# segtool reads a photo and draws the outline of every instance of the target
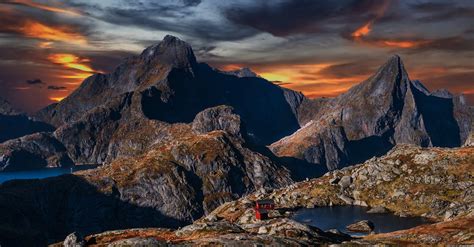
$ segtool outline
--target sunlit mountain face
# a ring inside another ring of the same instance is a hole
[[[0,97],[5,98],[24,111],[33,112],[47,105],[61,100],[72,92],[86,78],[93,74],[110,72],[125,57],[137,54],[146,47],[161,40],[167,34],[172,34],[192,44],[198,59],[222,70],[233,70],[242,67],[249,67],[262,77],[282,86],[301,91],[309,97],[333,97],[346,91],[355,84],[364,80],[391,54],[399,54],[403,59],[412,79],[419,79],[431,90],[445,88],[455,93],[465,93],[470,104],[474,104],[474,28],[474,1],[388,1],[350,0],[334,1],[290,0],[268,1],[243,0],[238,1],[199,0],[161,1],[143,0],[139,1],[111,0],[96,1],[80,0],[61,1],[5,0],[0,2]]]

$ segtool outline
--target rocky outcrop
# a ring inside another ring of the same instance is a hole
[[[334,99],[328,99],[324,101],[303,101],[300,107],[299,119],[302,127],[290,136],[285,137],[271,145],[272,151],[279,156],[298,158],[314,164],[324,165],[330,170],[365,161],[374,156],[379,156],[385,153],[397,144],[406,143],[422,146],[458,147],[466,140],[468,130],[471,124],[471,119],[466,112],[466,105],[462,98],[453,98],[450,94],[439,92],[430,94],[428,90],[418,81],[410,81],[399,56],[392,56],[375,74],[365,81],[355,86],[345,93]],[[306,105],[313,105],[316,110],[308,111]]]
[[[246,132],[241,121],[239,116],[234,113],[234,109],[232,107],[224,106],[219,106],[204,110],[204,111],[197,114],[192,124],[192,128],[195,133],[201,134],[216,130],[221,130],[225,131],[230,134],[236,136],[240,136],[241,134]]]
[[[69,234],[64,241],[63,244],[64,247],[81,247],[85,246],[85,242],[83,238],[76,233],[75,232],[70,234]]]
[[[11,171],[37,169],[47,167],[69,167],[74,165],[67,153],[67,151],[64,146],[49,133],[38,133],[8,141],[0,144],[0,171]]]
[[[4,209],[0,215],[0,225],[10,231],[0,231],[0,239],[6,236],[11,239],[29,241],[44,241],[48,239],[58,240],[73,231],[83,234],[89,234],[111,229],[153,226],[175,227],[191,222],[214,209],[221,204],[257,190],[285,186],[291,183],[290,174],[286,169],[272,162],[269,158],[249,148],[239,132],[240,120],[229,107],[221,106],[200,112],[194,123],[187,124],[166,124],[152,119],[147,126],[142,122],[135,123],[127,120],[131,128],[141,126],[149,132],[138,132],[154,140],[160,136],[159,132],[167,134],[157,142],[143,140],[149,145],[141,155],[122,156],[94,170],[83,171],[70,175],[36,181],[23,181],[7,182],[0,186],[0,204]],[[211,114],[218,119],[206,133],[201,127],[197,132],[193,130],[193,126],[202,126]],[[124,148],[128,145],[134,146],[136,140],[127,138],[129,142],[117,149]],[[24,222],[30,227],[22,229],[14,222]],[[41,197],[40,206],[30,201]],[[96,116],[110,119],[106,114],[100,113]],[[89,113],[88,122],[93,122],[94,118]],[[57,221],[58,217],[69,220],[67,222]],[[90,129],[87,125],[76,130]],[[122,111],[119,115],[127,117],[126,112]],[[14,218],[11,213],[12,209],[17,213]],[[59,131],[65,131],[60,128],[55,135],[59,136]],[[74,124],[82,124],[80,120]],[[134,152],[123,150],[119,152]],[[124,128],[121,124],[118,129]]]

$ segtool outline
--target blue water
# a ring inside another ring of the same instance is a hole
[[[72,172],[81,170],[92,169],[98,166],[84,165],[76,166],[72,168],[46,168],[35,170],[22,171],[12,172],[0,172],[0,184],[10,180],[35,179],[39,179],[43,178],[59,176],[65,174],[69,174]]]
[[[383,233],[406,229],[420,225],[429,223],[429,221],[421,217],[400,217],[390,213],[380,214],[371,214],[365,213],[369,208],[357,206],[334,206],[332,207],[321,207],[309,209],[300,209],[294,214],[293,219],[299,222],[313,226],[325,231],[332,229],[338,229],[339,231],[353,235],[365,235],[363,234],[350,232],[346,230],[346,226],[361,220],[369,220],[373,222],[375,226],[374,232],[379,233]]]

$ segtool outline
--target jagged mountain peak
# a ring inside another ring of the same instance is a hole
[[[373,77],[369,78],[370,84],[381,84],[389,86],[393,85],[398,83],[398,86],[402,86],[401,84],[409,81],[408,73],[405,68],[402,60],[399,55],[392,55],[378,70]],[[385,89],[391,89],[390,87]]]
[[[144,58],[147,62],[154,61],[163,64],[171,65],[177,68],[193,68],[197,63],[192,47],[187,43],[183,41],[176,37],[170,35],[166,35],[161,42],[155,44],[150,46],[143,51],[140,57]]]

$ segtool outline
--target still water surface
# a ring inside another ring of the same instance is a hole
[[[58,176],[71,173],[75,171],[90,169],[97,167],[93,165],[79,165],[81,166],[76,166],[72,168],[46,168],[35,170],[22,171],[10,172],[0,172],[0,185],[6,181],[18,179],[38,179]]]
[[[381,214],[371,214],[365,213],[369,208],[357,206],[334,206],[332,207],[321,207],[309,209],[310,208],[300,209],[294,214],[293,219],[299,222],[317,227],[325,231],[332,229],[337,229],[344,233],[348,233],[352,235],[364,235],[359,233],[353,233],[346,230],[347,225],[363,220],[369,220],[373,222],[375,226],[375,233],[382,233],[405,229],[411,228],[423,224],[430,223],[427,219],[419,217],[400,217],[389,213]]]

